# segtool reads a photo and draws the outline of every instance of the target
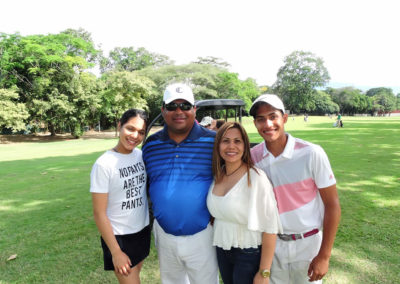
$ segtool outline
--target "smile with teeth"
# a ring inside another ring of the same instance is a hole
[[[263,133],[266,134],[273,134],[275,131],[275,129],[271,129],[273,130],[264,130]]]
[[[136,145],[134,144],[138,143],[134,140],[129,140],[128,138],[127,142],[132,145]]]

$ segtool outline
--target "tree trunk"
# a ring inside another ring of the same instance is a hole
[[[119,136],[118,135],[118,126],[117,119],[115,119],[115,137]]]
[[[53,123],[49,122],[48,125],[49,130],[51,134],[51,136],[56,136],[56,132],[55,127]]]

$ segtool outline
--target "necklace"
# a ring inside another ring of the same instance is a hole
[[[224,164],[225,172],[225,176],[229,177],[230,176],[237,172],[240,168],[241,168],[242,164],[241,162],[240,166],[231,173],[229,174],[226,173],[226,168]]]
[[[111,149],[118,153],[120,153],[116,148],[117,147],[115,147]]]

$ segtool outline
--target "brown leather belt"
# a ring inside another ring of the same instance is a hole
[[[281,240],[285,241],[289,241],[301,239],[317,234],[319,231],[319,229],[314,229],[310,231],[305,233],[299,234],[278,234],[278,236]]]

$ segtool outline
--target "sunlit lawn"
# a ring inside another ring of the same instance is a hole
[[[115,144],[115,139],[64,140],[59,142],[4,144],[0,146],[0,283],[116,283],[114,274],[102,271],[102,259],[97,230],[93,222],[89,189],[89,175],[92,164],[101,153]],[[344,129],[332,128],[333,120],[327,117],[310,117],[306,124],[301,117],[289,118],[286,128],[293,135],[321,145],[327,152],[336,176],[342,208],[342,218],[332,257],[330,270],[324,283],[399,283],[400,274],[400,118],[366,118],[344,117]],[[154,248],[143,266],[142,283],[160,283],[156,253]],[[245,119],[244,123],[253,142],[261,141],[250,119]],[[18,254],[15,260],[6,261],[12,254]]]

